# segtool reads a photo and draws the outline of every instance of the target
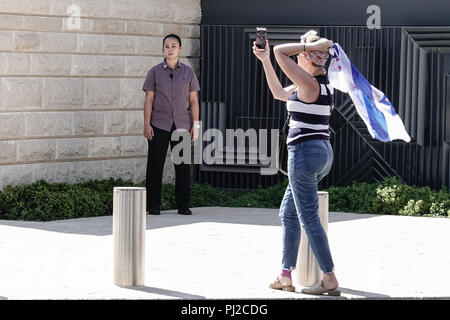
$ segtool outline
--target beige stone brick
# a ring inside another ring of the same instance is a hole
[[[162,47],[163,45],[163,37],[147,37],[143,36],[137,38],[136,49],[137,53],[139,54],[143,54],[150,55],[148,54],[159,55],[163,55]]]
[[[199,58],[181,58],[180,61],[185,64],[189,66],[193,69],[199,79],[200,71],[200,63]]]
[[[10,51],[14,50],[14,33],[13,31],[5,30],[0,30],[0,50],[5,51]]]
[[[43,83],[43,107],[66,107],[83,106],[83,79],[65,78],[44,78]]]
[[[145,79],[120,79],[120,87],[121,85],[120,92],[121,92],[120,103],[121,107],[130,107],[137,108],[135,107],[143,108],[145,100],[145,94],[142,89]]]
[[[30,69],[31,71],[30,65],[31,65],[30,61],[31,59],[29,54],[23,53],[5,53],[4,55],[6,62],[5,60],[4,72],[5,74],[12,75],[17,74],[26,75],[30,74]]]
[[[68,11],[69,5],[70,7],[73,3],[73,0],[56,0],[58,1],[53,1],[52,8],[52,14],[55,15],[61,16],[65,16],[73,14],[72,11]]]
[[[190,56],[199,57],[201,52],[200,51],[200,40],[198,39],[185,39],[182,44],[183,48],[182,49],[182,56]]]
[[[70,75],[71,67],[71,56],[64,54],[31,54],[31,70],[32,74],[37,75],[45,75],[43,76],[52,75]]]
[[[84,79],[85,83],[85,104],[88,106],[95,106],[114,107],[120,105],[120,79],[112,79],[93,78],[89,79]]]
[[[0,28],[3,29],[15,30],[19,29],[23,29],[24,23],[24,18],[23,16],[13,15],[0,14]]]
[[[29,30],[38,31],[61,31],[62,29],[62,19],[58,17],[48,17],[30,16],[26,16],[23,23],[25,29]]]
[[[3,188],[9,185],[21,185],[30,184],[35,181],[34,168],[30,163],[26,165],[10,165],[0,166],[0,180]]]
[[[84,55],[72,55],[72,69],[71,73],[74,75],[87,75],[110,76],[121,76],[125,74],[125,57],[121,56],[110,56]]]
[[[126,21],[125,24],[125,32],[128,33],[144,35],[155,36],[161,36],[163,35],[164,25],[160,23],[144,22],[130,21]]]
[[[91,21],[92,27],[92,32],[101,33],[113,33],[113,34],[126,32],[125,31],[125,22],[121,21],[113,20],[108,20],[92,19],[92,23]]]
[[[126,133],[126,112],[120,111],[105,111],[104,116],[104,134],[121,134]]]
[[[1,89],[0,102],[3,109],[21,109],[40,108],[42,103],[42,84],[41,79],[36,78],[18,77],[20,78],[9,77],[7,78],[0,78],[1,84]]]
[[[1,12],[8,13],[31,13],[30,10],[30,4],[31,0],[22,0],[18,1],[4,0],[0,0],[0,6]]]
[[[44,32],[40,33],[41,39],[41,46],[40,50],[48,52],[64,52],[71,53],[77,51],[77,42],[78,44],[77,34],[71,33],[56,33]]]
[[[200,27],[197,25],[193,25],[173,24],[167,23],[161,25],[163,30],[162,33],[164,35],[174,33],[180,36],[182,40],[183,43],[184,41],[183,37],[184,38],[200,38]]]
[[[96,64],[96,74],[102,76],[100,75],[107,76],[119,76],[124,75],[125,71],[125,57],[121,56],[98,56],[94,59],[96,60],[95,66]]]
[[[30,137],[51,136],[58,136],[71,135],[73,134],[72,121],[73,116],[72,112],[30,112],[25,114],[26,128],[27,128],[26,135]]]
[[[17,152],[16,141],[0,141],[0,151],[1,149],[0,156],[0,163],[12,163],[17,161]]]
[[[200,4],[201,2],[201,0],[158,0],[162,2],[179,3],[195,3]]]
[[[89,18],[84,18],[76,16],[71,16],[71,15],[68,17],[64,17],[60,20],[62,20],[62,29],[63,31],[80,33],[81,32],[91,32],[92,30],[92,22],[93,20]]]
[[[137,156],[141,155],[143,156],[147,154],[147,140],[143,135],[141,136],[126,136],[120,137],[120,146],[121,156]]]
[[[73,118],[74,116],[73,124],[74,122],[74,135],[94,135],[103,133],[104,129],[104,112],[91,112],[93,111],[85,112],[81,112],[79,111],[74,113]]]
[[[109,1],[107,0],[98,0],[94,1],[90,0],[77,0],[73,2],[75,3],[80,7],[81,11],[81,16],[84,17],[109,17],[110,15],[110,10]]]
[[[144,118],[143,111],[129,111],[128,110],[126,118],[127,120],[127,124],[126,128],[128,134],[129,133],[143,134],[144,127],[143,122],[144,124]]]
[[[126,181],[133,180],[134,166],[133,159],[119,159],[115,160],[104,160],[104,173],[105,179],[114,178],[114,179],[121,178]]]
[[[52,0],[28,0],[27,13],[38,14],[51,14],[52,10],[52,3],[56,1]]]
[[[71,75],[96,75],[96,57],[93,55],[72,55],[71,60]]]
[[[41,34],[37,32],[21,31],[15,31],[14,36],[14,41],[15,47],[14,47],[16,51],[37,51],[40,49],[41,39]]]
[[[154,66],[162,62],[164,58],[160,57],[147,57],[131,56],[126,58],[126,62],[125,75],[136,76],[146,76],[149,70]]]
[[[6,55],[8,54],[4,53],[0,53],[0,75],[6,74],[5,73],[5,71],[7,66],[6,61],[7,61],[6,59]],[[1,91],[0,93],[1,95]]]
[[[36,163],[32,165],[27,165],[33,167],[34,171],[35,181],[44,180],[52,183],[63,182],[67,182],[69,183],[73,181],[71,174],[72,169],[73,165],[73,162],[57,162],[55,163]]]
[[[116,157],[120,156],[120,141],[118,137],[100,137],[96,138],[89,138],[89,157],[95,158],[112,157]]]
[[[26,121],[21,113],[0,113],[0,138],[14,138],[21,137],[25,136],[26,132]]]
[[[56,139],[56,159],[60,160],[63,159],[73,159],[88,158],[89,150],[89,139],[85,138],[72,138],[68,139]]]
[[[128,1],[120,0],[111,0],[111,16],[119,18],[138,19],[146,19],[146,13],[143,9],[143,1],[136,1],[126,0]]]
[[[32,139],[28,140],[21,140],[17,141],[17,147],[18,161],[43,161],[54,160],[55,158],[56,141],[53,139]]]
[[[130,54],[135,53],[136,49],[136,37],[132,36],[107,35],[104,35],[104,52],[112,54]]]
[[[78,36],[79,45],[78,45],[80,54],[81,53],[99,53],[103,52],[103,37],[102,35],[80,34]]]
[[[200,4],[190,3],[171,3],[175,15],[174,20],[178,23],[194,23],[199,24],[201,20],[201,8]]]
[[[79,162],[71,162],[71,169],[70,176],[72,180],[71,183],[78,183],[85,182],[91,180],[104,180],[104,161],[81,161]]]
[[[156,1],[146,1],[143,6],[143,10],[145,10],[145,18],[148,20],[152,20],[160,22],[164,21],[173,22],[175,18],[175,14],[174,9],[171,3],[168,3]]]

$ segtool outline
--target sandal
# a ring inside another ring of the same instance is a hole
[[[323,281],[320,282],[320,283],[312,287],[302,289],[301,292],[307,294],[317,295],[321,295],[326,294],[330,296],[340,296],[341,294],[340,290],[336,289],[326,289],[323,285]]]
[[[290,292],[294,292],[295,291],[295,287],[291,285],[289,286],[283,285],[280,280],[278,276],[277,278],[274,282],[269,285],[269,288],[277,290],[281,290]]]

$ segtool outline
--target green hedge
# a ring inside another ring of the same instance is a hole
[[[366,183],[354,183],[350,186],[342,187],[330,187],[328,190],[330,197],[330,211],[342,211],[358,213],[393,214],[416,216],[432,216],[436,217],[441,216],[450,217],[450,193],[445,187],[438,191],[425,187],[409,186],[402,183],[395,177],[393,178],[386,178],[384,181],[370,184]]]
[[[110,179],[101,181],[91,181],[79,184],[53,183],[39,181],[29,185],[13,186],[7,186],[0,194],[0,219],[43,221],[110,215],[112,211],[112,189],[117,186],[144,186],[144,184],[134,184],[130,181],[124,181],[120,179]],[[331,187],[327,190],[330,196],[330,211],[339,211],[359,213],[413,215],[416,216],[450,216],[450,194],[445,188],[439,191],[432,190],[428,187],[417,187],[404,185],[397,179],[391,178],[378,183],[355,183],[350,186],[342,187]],[[192,185],[190,207],[211,206],[279,208],[287,183],[286,179],[275,186],[242,192],[215,189],[209,185],[195,183]],[[176,209],[173,185],[164,184],[162,188],[162,210]]]

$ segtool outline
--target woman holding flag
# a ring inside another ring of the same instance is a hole
[[[294,84],[283,89],[270,61],[270,48],[267,40],[265,49],[258,49],[254,42],[253,51],[256,57],[262,62],[269,87],[275,99],[287,102],[286,107],[290,114],[289,131],[287,140],[288,156],[288,173],[289,183],[286,189],[280,208],[280,217],[282,222],[283,234],[282,270],[275,281],[268,287],[288,291],[296,291],[292,284],[291,272],[296,266],[300,237],[300,222],[306,233],[313,252],[324,275],[321,283],[311,288],[304,288],[301,292],[309,294],[317,294],[340,295],[338,288],[339,284],[334,273],[334,266],[328,242],[327,235],[320,222],[318,211],[318,184],[322,178],[328,174],[331,169],[333,158],[333,152],[329,140],[329,122],[331,110],[330,104],[332,100],[330,87],[324,66],[329,56],[328,49],[333,46],[333,42],[320,37],[312,30],[302,36],[300,42],[278,45],[274,47],[275,58],[286,75]],[[289,57],[297,54],[297,63]]]

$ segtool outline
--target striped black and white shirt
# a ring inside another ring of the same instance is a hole
[[[330,134],[329,129],[329,122],[331,113],[329,101],[326,88],[325,86],[328,86],[331,95],[331,99],[333,99],[333,89],[329,83],[327,75],[320,75],[315,77],[320,86],[320,94],[315,102],[309,103],[302,102],[297,95],[297,90],[292,93],[287,102],[287,110],[290,114],[289,129],[287,140],[287,145],[294,145],[302,141],[320,138],[329,139]]]

